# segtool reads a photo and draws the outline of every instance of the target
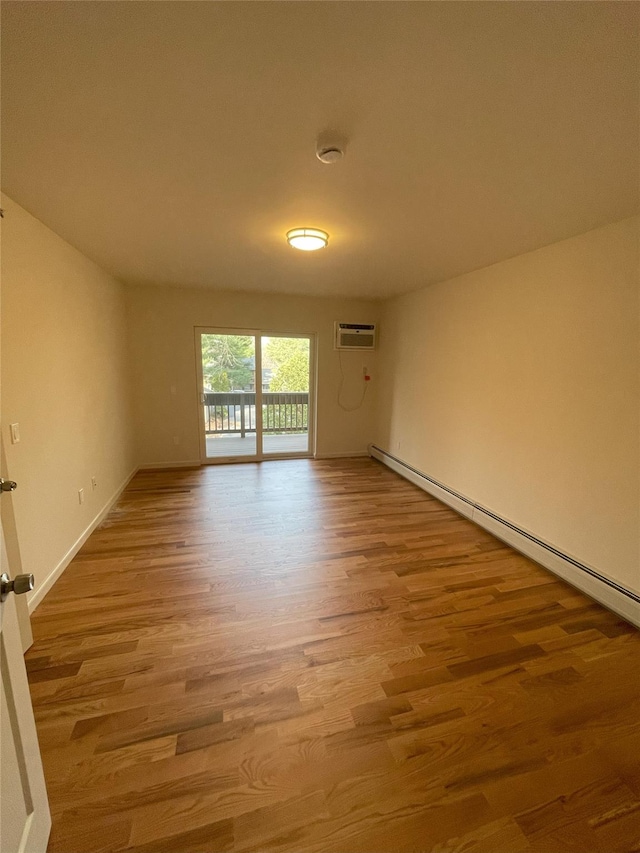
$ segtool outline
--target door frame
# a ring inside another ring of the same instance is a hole
[[[196,400],[200,446],[200,465],[221,464],[295,458],[309,458],[315,456],[316,415],[316,332],[291,332],[260,329],[247,329],[206,326],[194,326],[194,351],[196,366],[197,388]],[[202,410],[202,396],[204,392],[204,381],[202,365],[201,334],[251,336],[255,339],[256,455],[206,457],[206,434]],[[262,337],[304,338],[309,340],[309,388],[308,421],[308,451],[276,454],[264,454],[263,449],[262,408]]]

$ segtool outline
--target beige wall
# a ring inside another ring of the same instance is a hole
[[[5,196],[2,225],[2,439],[6,457],[6,475],[18,482],[18,490],[9,498],[20,543],[23,570],[33,572],[39,589],[131,473],[134,466],[124,287]],[[10,444],[9,423],[20,423],[20,444]],[[84,488],[85,502],[79,505],[78,489]],[[92,492],[91,477],[97,477],[97,488]]]
[[[338,354],[333,348],[333,326],[335,320],[350,322],[374,322],[377,317],[380,303],[343,299],[295,297],[270,294],[250,294],[150,286],[133,286],[127,289],[130,343],[135,387],[135,421],[139,464],[146,465],[197,463],[199,459],[198,406],[194,336],[194,326],[204,326],[317,334],[318,348],[317,371],[317,451],[319,455],[365,452],[373,434],[376,389],[375,352],[344,351],[342,355],[345,377],[342,401],[348,407],[359,401],[362,389],[362,367],[367,366],[372,372],[373,379],[361,408],[353,412],[345,412],[337,403],[340,374]],[[178,437],[179,445],[174,444],[174,436]]]
[[[427,474],[632,589],[640,591],[639,462],[639,335],[638,218],[614,224],[385,303],[381,324],[378,445]]]

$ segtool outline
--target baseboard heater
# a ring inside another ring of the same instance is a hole
[[[425,491],[484,528],[503,541],[560,577],[564,580],[636,626],[640,628],[640,595],[628,589],[558,549],[420,471],[407,463],[375,445],[369,445],[370,455]]]

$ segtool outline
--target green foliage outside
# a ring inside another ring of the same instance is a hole
[[[240,390],[252,386],[254,373],[253,362],[253,338],[246,336],[206,334],[202,336],[202,353],[203,371],[205,386],[216,392],[225,392],[233,390]]]
[[[309,392],[309,341],[301,338],[270,338],[265,348],[264,357],[265,366],[269,365],[273,370],[273,374],[269,384],[269,392]]]
[[[214,392],[226,392],[254,388],[254,358],[253,339],[248,336],[206,334],[201,337],[204,386]],[[268,339],[263,351],[263,369],[271,370],[268,391],[276,393],[288,392],[309,393],[309,343],[308,339],[275,337]],[[288,430],[306,430],[308,425],[308,406],[300,403],[288,403],[279,405],[263,405],[263,427],[271,433]],[[224,407],[223,419],[229,416],[228,408]]]

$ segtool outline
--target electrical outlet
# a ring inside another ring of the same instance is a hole
[[[95,490],[97,487],[97,479],[96,477],[92,477],[91,480],[92,490]]]
[[[79,503],[81,506],[84,502],[84,489],[82,488],[78,490],[78,497]]]
[[[173,437],[173,441],[174,445],[178,445],[180,444],[180,440],[179,436],[175,435]]]
[[[16,444],[20,442],[19,423],[10,424],[10,435],[12,444]]]

